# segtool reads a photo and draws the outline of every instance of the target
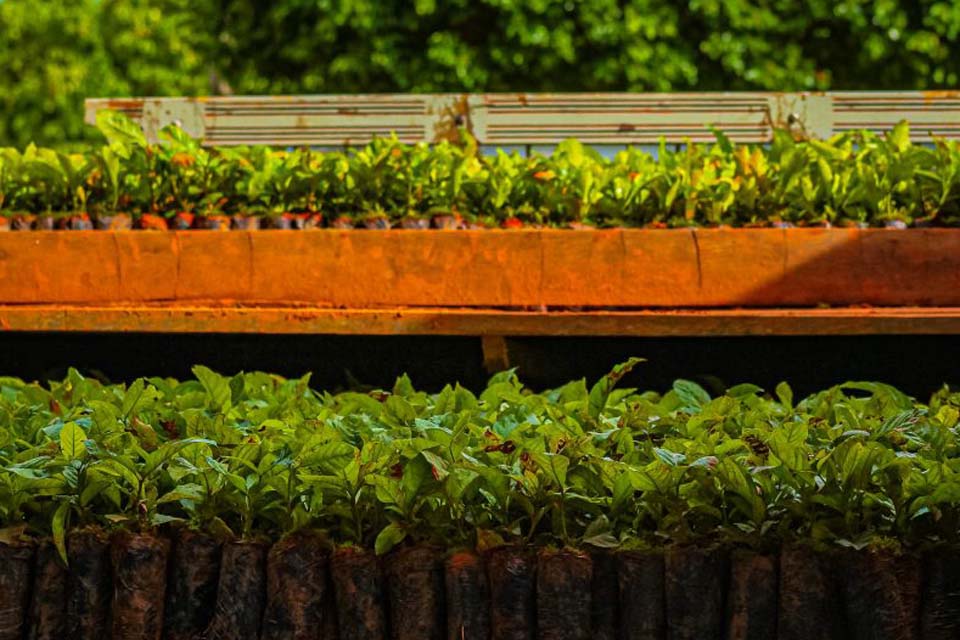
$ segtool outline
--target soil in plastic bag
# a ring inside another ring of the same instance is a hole
[[[732,554],[730,564],[730,575],[727,599],[727,640],[768,640],[776,637],[778,608],[777,598],[779,582],[778,574],[779,564],[777,557],[748,551],[738,551]]]
[[[490,640],[489,589],[484,564],[480,556],[471,552],[459,552],[447,558],[445,565],[446,604],[447,616],[447,640]]]
[[[925,576],[922,599],[921,628],[920,637],[924,640],[954,640],[960,637],[960,550],[948,549],[936,549],[929,552],[924,559],[924,572]]]
[[[267,547],[264,543],[249,541],[237,541],[224,544],[222,550],[215,613],[204,635],[207,640],[250,640],[258,637],[266,596],[266,563]]]
[[[332,576],[330,571],[328,554],[328,569],[324,577],[326,581],[324,589],[324,595],[322,603],[323,612],[321,629],[322,631],[321,640],[340,640],[338,628],[338,617],[337,606],[334,592]]]
[[[837,554],[815,550],[804,545],[788,545],[781,550],[780,559],[778,603],[778,640],[829,640],[846,637],[845,626],[843,622],[842,593],[835,578],[840,565]]]
[[[9,543],[0,543],[0,640],[22,640],[26,624],[26,615],[30,597],[34,550],[32,544],[25,542],[13,542]]]
[[[164,631],[166,640],[193,640],[207,628],[215,610],[220,563],[221,543],[214,537],[184,529],[177,533],[173,546],[168,578],[168,587],[166,599]]]
[[[440,640],[445,636],[443,566],[441,553],[433,548],[418,546],[398,550],[386,558],[387,588],[389,603],[389,626],[391,640]]]
[[[112,574],[109,539],[104,532],[94,529],[74,531],[67,539],[68,573],[67,602],[67,637],[71,640],[105,640],[110,632],[110,606],[112,594]]]
[[[593,640],[618,640],[619,602],[617,556],[607,551],[596,551],[591,554],[593,567],[591,627]]]
[[[170,544],[169,540],[151,535],[122,534],[113,539],[111,550],[114,589],[112,607],[112,640],[160,640],[162,633],[163,615]]]
[[[848,637],[854,640],[916,640],[919,623],[920,559],[910,554],[898,555],[889,552],[861,550],[845,552],[843,560],[843,585]]]
[[[571,551],[545,551],[540,552],[537,574],[537,617],[538,639],[543,640],[588,640],[591,636],[592,592],[592,560],[587,554]]]
[[[52,540],[45,540],[38,547],[35,560],[33,586],[29,616],[29,623],[26,635],[27,640],[63,640],[67,633],[67,608],[65,604],[67,591],[68,572]]]
[[[663,553],[628,551],[617,554],[620,610],[620,639],[625,640],[665,640],[666,636],[665,566]]]
[[[331,570],[340,640],[386,640],[386,631],[381,569],[379,560],[373,553],[349,547],[336,550],[331,557]]]
[[[727,557],[722,550],[714,548],[678,547],[669,550],[666,555],[665,583],[668,631],[670,640],[698,640],[723,637],[725,590],[728,578]]]
[[[279,541],[270,549],[267,560],[267,600],[260,640],[310,640],[320,637],[318,631],[324,629],[325,605],[328,577],[328,555],[321,537],[315,534],[304,532],[287,537]]]
[[[536,580],[537,558],[536,552],[531,548],[506,546],[492,549],[486,553],[487,567],[491,601],[491,640],[533,640],[536,632]]]

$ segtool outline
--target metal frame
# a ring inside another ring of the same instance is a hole
[[[225,146],[247,144],[334,146],[365,144],[373,137],[396,133],[401,140],[436,142],[454,137],[459,126],[466,126],[482,145],[550,145],[572,137],[594,145],[656,144],[662,138],[671,143],[713,140],[712,127],[720,129],[736,142],[757,143],[769,141],[775,128],[783,127],[818,138],[853,129],[888,130],[903,118],[911,122],[914,141],[927,142],[934,137],[960,139],[960,91],[921,92],[681,93],[449,94],[266,96],[179,98],[87,99],[86,120],[92,124],[99,109],[119,110],[140,122],[152,140],[163,126],[174,122],[206,144]]]

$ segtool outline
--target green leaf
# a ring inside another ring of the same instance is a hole
[[[60,432],[60,447],[62,455],[67,459],[71,460],[83,458],[86,454],[84,443],[86,439],[86,435],[82,428],[74,422],[69,422],[64,424]]]
[[[200,485],[193,483],[188,483],[181,485],[167,493],[157,499],[157,504],[162,504],[184,500],[201,501],[204,496],[204,490]]]
[[[407,531],[398,526],[397,524],[391,523],[384,528],[378,535],[375,541],[375,554],[382,555],[390,551],[407,537]]]
[[[710,395],[700,386],[694,382],[682,379],[677,379],[673,385],[673,389],[682,403],[686,410],[697,411],[712,400]]]
[[[421,454],[414,458],[405,464],[401,481],[401,486],[404,496],[404,502],[405,508],[409,508],[416,499],[423,484],[432,478],[432,466]]]
[[[97,112],[96,117],[96,126],[111,144],[116,143],[124,145],[133,145],[145,147],[147,143],[145,136],[139,125],[134,122],[122,112],[104,109]]]
[[[730,388],[727,391],[727,395],[733,398],[744,398],[756,395],[763,392],[762,388],[756,385],[747,383],[743,383]]]
[[[681,453],[675,452],[662,448],[654,448],[654,454],[663,462],[669,466],[676,467],[686,463],[686,456]]]
[[[733,145],[729,137],[720,129],[710,124],[709,129],[716,139],[718,145],[725,154],[729,154],[733,152]]]
[[[319,469],[332,474],[342,471],[354,458],[356,454],[356,448],[344,442],[334,441],[317,446],[304,456],[304,463],[307,467]]]
[[[537,464],[547,472],[552,480],[558,485],[558,488],[566,488],[567,480],[567,474],[570,464],[570,460],[565,456],[561,454],[547,453],[533,453],[531,456]]]
[[[935,417],[945,428],[954,428],[960,420],[960,412],[955,407],[948,405],[943,405],[937,412]]]
[[[617,384],[622,378],[639,364],[646,360],[638,357],[631,357],[627,361],[618,364],[613,367],[611,371],[602,378],[591,388],[588,398],[588,402],[589,414],[595,419],[599,417],[605,408],[610,395]]]
[[[387,399],[384,405],[386,415],[393,418],[399,424],[408,424],[413,422],[417,416],[416,412],[410,403],[402,397],[397,395],[390,395]]]
[[[109,474],[114,477],[121,478],[131,487],[139,486],[140,478],[135,469],[131,469],[129,465],[124,463],[119,457],[113,459],[105,460],[97,463],[96,467],[97,471]]]
[[[780,382],[776,387],[775,392],[778,399],[785,408],[792,411],[793,409],[793,393],[791,387],[785,382]]]
[[[406,398],[411,396],[415,393],[413,385],[410,379],[406,374],[403,374],[396,379],[392,392],[394,395]]]
[[[144,392],[145,386],[145,380],[141,377],[128,387],[124,395],[121,407],[121,414],[125,417],[130,416]]]
[[[245,387],[245,382],[244,375],[240,373],[229,379],[229,383],[231,402],[232,405],[236,405],[240,403],[243,398]]]
[[[208,405],[211,409],[222,412],[229,408],[231,399],[231,391],[229,381],[227,378],[216,373],[204,366],[200,365],[195,365],[191,370],[196,378],[202,385],[208,396]]]
[[[447,492],[452,500],[460,500],[464,492],[480,475],[474,470],[458,466],[456,466],[451,469],[446,481]]]
[[[852,407],[845,403],[837,403],[834,407],[834,412],[839,423],[840,423],[846,426],[847,430],[858,431],[862,431],[860,428],[860,420],[856,412]]]
[[[64,563],[68,563],[66,544],[66,521],[70,511],[70,504],[67,502],[62,502],[54,513],[51,523],[53,541]]]
[[[442,482],[448,475],[447,465],[446,461],[430,451],[425,450],[420,453],[424,458],[432,467],[431,471],[435,479]]]
[[[890,133],[889,138],[890,142],[898,152],[903,152],[910,148],[911,144],[909,123],[905,120],[900,120]]]

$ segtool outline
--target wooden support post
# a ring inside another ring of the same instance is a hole
[[[506,338],[503,336],[489,336],[485,335],[481,337],[481,342],[483,357],[483,366],[487,373],[491,374],[499,372],[510,368],[510,363]]]

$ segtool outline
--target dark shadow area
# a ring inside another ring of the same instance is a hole
[[[581,376],[592,382],[608,370],[611,365],[635,354],[648,359],[623,384],[662,391],[678,376],[697,380],[712,390],[741,382],[752,382],[771,390],[780,380],[788,380],[799,396],[852,378],[886,381],[923,400],[944,382],[960,383],[960,336],[831,336],[825,337],[611,338],[518,338],[507,340],[510,363],[518,368],[523,381],[537,389],[553,386]],[[388,387],[399,373],[408,372],[417,386],[436,391],[446,382],[458,381],[475,390],[486,381],[479,338],[462,337],[431,337],[243,335],[0,333],[0,374],[40,380],[63,377],[68,366],[75,366],[85,373],[119,381],[150,375],[187,377],[193,363],[202,363],[225,373],[258,369],[293,377],[312,370],[314,387],[328,389],[347,387],[352,378],[365,384]]]
[[[70,365],[84,373],[114,381],[131,380],[141,376],[189,377],[192,364],[203,364],[223,373],[232,374],[242,370],[262,370],[290,377],[313,371],[312,387],[331,390],[349,386],[352,379],[369,385],[389,386],[398,375],[407,372],[418,386],[432,389],[449,381],[459,380],[473,388],[484,385],[480,340],[473,338],[418,336],[414,337],[221,334],[122,334],[0,333],[0,374],[42,380],[62,378]]]
[[[662,390],[681,377],[695,380],[711,391],[748,381],[771,391],[779,381],[788,380],[798,397],[851,379],[887,382],[923,400],[945,382],[960,383],[960,368],[956,365],[960,351],[960,336],[884,336],[812,336],[669,338],[529,338],[509,341],[511,364],[520,368],[527,383],[535,386],[550,385],[573,377],[586,377],[589,382],[602,375],[610,365],[634,354],[648,359],[625,379],[623,384],[646,389]]]

